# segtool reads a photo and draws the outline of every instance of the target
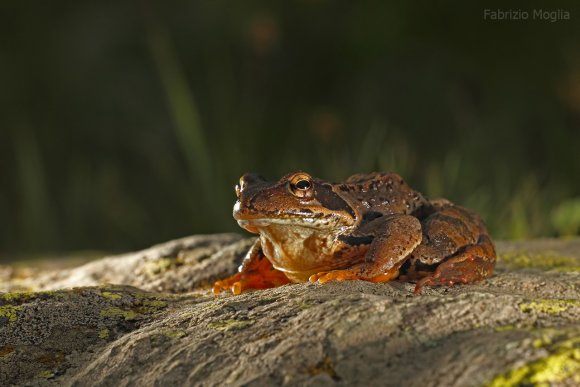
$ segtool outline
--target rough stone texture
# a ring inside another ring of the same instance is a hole
[[[130,285],[146,290],[179,293],[190,291],[203,286],[208,286],[215,280],[234,273],[239,262],[252,243],[251,239],[242,240],[239,234],[217,234],[215,235],[199,235],[178,239],[137,252],[105,258],[71,269],[51,271],[26,268],[0,268],[0,291],[31,290],[51,290],[79,286],[95,286],[108,283]]]
[[[580,239],[497,243],[501,257],[495,277],[474,285],[449,288],[425,289],[420,296],[412,296],[412,284],[400,283],[374,284],[358,281],[335,282],[323,285],[304,283],[248,293],[238,296],[225,295],[215,298],[206,287],[215,279],[233,273],[252,241],[232,234],[187,237],[135,253],[105,258],[76,268],[55,271],[0,268],[1,290],[13,292],[0,294],[0,385],[60,386],[179,385],[365,385],[458,386],[539,384],[558,385],[580,385]]]

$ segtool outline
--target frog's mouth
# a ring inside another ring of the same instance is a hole
[[[345,225],[338,223],[336,219],[331,219],[300,217],[270,218],[262,217],[264,218],[244,219],[237,219],[239,226],[250,232],[258,234],[261,228],[274,226],[291,227],[301,227],[321,230],[324,229],[333,229],[345,227]]]
[[[261,227],[265,227],[267,224],[264,222],[256,222],[249,220],[237,220],[239,226],[243,228],[252,233],[259,234],[259,230]]]

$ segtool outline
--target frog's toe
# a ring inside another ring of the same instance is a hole
[[[237,281],[231,285],[231,290],[234,295],[238,295],[242,293],[243,288],[242,283],[241,281]]]
[[[242,277],[241,273],[236,273],[236,274],[225,279],[214,282],[212,289],[213,294],[217,296],[224,291],[232,291],[233,294],[240,294],[243,289],[241,281],[242,281]]]
[[[355,280],[360,278],[349,270],[333,270],[335,271],[323,272],[312,275],[309,279],[310,282],[324,283],[335,280],[336,281],[351,280]]]
[[[224,291],[231,291],[232,294],[237,295],[241,294],[245,288],[244,284],[242,280],[238,281],[230,280],[225,280],[221,281],[216,281],[213,286],[212,289],[213,294],[217,296]]]
[[[330,279],[324,279],[332,272],[321,272],[314,274],[309,277],[309,282],[314,282],[323,283],[328,281]]]
[[[213,285],[212,289],[212,293],[217,296],[218,295],[223,291],[228,289],[228,287],[222,282],[224,281],[216,281]]]
[[[220,281],[216,281],[213,286],[213,291],[214,295],[218,295],[224,291],[231,291],[234,295],[238,295],[249,289],[263,289],[281,286],[290,282],[284,273],[273,269],[271,268],[263,272],[258,270],[238,273],[230,277]]]
[[[421,294],[422,288],[425,286],[433,286],[434,282],[432,277],[425,277],[420,280],[416,282],[416,285],[413,292],[415,296]]]
[[[311,282],[317,282],[320,277],[326,273],[327,272],[320,272],[322,273],[312,274],[308,279],[308,281]]]
[[[221,286],[217,285],[219,284],[214,283],[212,287],[212,293],[216,296],[220,294],[222,290]]]

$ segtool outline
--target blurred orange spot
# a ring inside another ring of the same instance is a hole
[[[571,72],[567,78],[560,84],[557,91],[561,99],[572,109],[578,113],[580,113],[580,68]]]
[[[321,141],[328,142],[334,138],[339,132],[341,128],[341,122],[339,118],[336,114],[329,111],[317,111],[312,114],[310,121],[310,129]]]
[[[279,23],[273,15],[264,13],[255,16],[250,23],[247,30],[248,41],[252,49],[259,54],[267,54],[275,47],[279,39]]]

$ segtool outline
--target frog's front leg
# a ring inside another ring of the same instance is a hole
[[[398,270],[407,257],[420,243],[422,239],[421,225],[418,219],[409,215],[393,215],[379,218],[369,223],[367,227],[360,228],[363,233],[365,228],[375,230],[373,239],[366,253],[364,262],[352,266],[351,268],[318,273],[310,276],[309,281],[323,283],[333,280],[354,280],[359,279],[374,282],[385,282],[395,278],[398,274]]]
[[[236,295],[247,289],[265,289],[280,286],[290,282],[284,273],[278,270],[274,269],[271,262],[264,256],[259,238],[252,246],[246,255],[239,268],[239,272],[225,279],[215,282],[213,286],[213,292],[216,296],[225,290],[229,290]]]

